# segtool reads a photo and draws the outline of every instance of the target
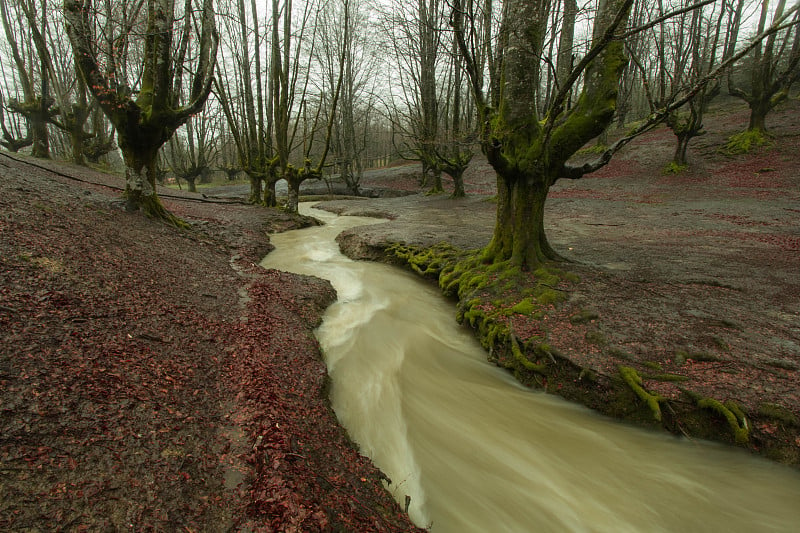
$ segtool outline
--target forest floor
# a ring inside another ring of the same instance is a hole
[[[210,196],[163,190],[165,205],[193,226],[182,231],[124,210],[118,177],[71,165],[0,153],[0,530],[32,531],[130,529],[226,531],[415,531],[382,484],[382,474],[354,449],[328,406],[326,371],[312,332],[335,295],[328,282],[256,267],[270,248],[268,233],[299,227],[314,221]],[[748,448],[794,466],[800,464],[800,173],[800,103],[793,99],[769,116],[773,144],[748,155],[730,156],[720,152],[726,137],[743,129],[747,113],[740,105],[717,111],[707,122],[709,133],[691,143],[689,171],[676,175],[662,174],[674,148],[671,133],[660,128],[623,150],[605,169],[583,180],[555,185],[548,204],[547,223],[553,245],[571,261],[563,266],[581,276],[564,303],[548,313],[548,340],[575,366],[609,378],[623,365],[639,371],[644,389],[669,399],[679,412],[686,391],[722,402],[734,400],[748,417]],[[431,245],[444,240],[461,248],[477,248],[489,241],[494,220],[494,177],[487,163],[476,160],[467,173],[467,199],[422,195],[413,166],[368,173],[363,187],[414,193],[407,197],[325,202],[328,210],[390,217],[389,222],[355,230],[342,242],[351,253],[373,257],[390,242]],[[566,375],[538,385],[602,410],[609,392]],[[708,437],[733,442],[728,421],[712,411]],[[647,425],[647,412],[631,391],[630,405]],[[673,430],[689,429],[676,414]],[[681,376],[682,382],[656,379],[665,374]],[[636,419],[626,407],[613,415]]]
[[[332,287],[322,280],[262,269],[256,265],[270,249],[268,233],[305,226],[313,221],[274,210],[234,203],[210,203],[199,195],[163,190],[165,206],[193,225],[182,231],[124,210],[118,177],[71,165],[0,153],[0,530],[5,531],[372,531],[412,531],[416,529],[382,485],[382,474],[353,447],[328,405],[326,369],[313,333],[325,308],[336,298]]]

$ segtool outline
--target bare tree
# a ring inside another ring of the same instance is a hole
[[[320,42],[317,48],[318,61],[323,69],[326,87],[335,87],[340,70],[343,74],[337,112],[333,125],[331,147],[335,169],[351,193],[358,196],[363,170],[362,157],[369,141],[366,133],[375,110],[375,88],[378,83],[376,55],[368,39],[371,35],[368,29],[370,18],[363,1],[330,2],[322,14],[320,28]],[[340,58],[344,60],[344,65],[339,65]]]
[[[97,50],[103,31],[103,17],[89,0],[64,0],[66,27],[81,74],[88,88],[116,130],[126,169],[126,197],[129,210],[142,209],[145,213],[181,225],[181,221],[165,210],[156,193],[158,150],[189,117],[201,111],[210,92],[218,42],[215,27],[212,0],[204,0],[198,11],[191,0],[186,0],[182,14],[176,15],[175,0],[147,0],[145,31],[142,37],[141,76],[135,89],[128,88],[128,79],[121,80],[116,76],[123,74],[115,68],[106,71],[99,61]],[[184,72],[193,72],[186,104],[180,102]],[[188,43],[194,33],[198,43],[193,66],[189,64]],[[130,44],[113,43],[124,52]],[[183,27],[176,28],[176,20],[183,20]]]
[[[56,114],[53,108],[54,102],[49,93],[49,81],[47,71],[46,59],[21,45],[32,45],[25,38],[26,22],[30,20],[26,15],[23,6],[32,11],[32,5],[21,3],[13,3],[14,13],[9,12],[8,0],[0,0],[0,13],[6,37],[16,69],[16,81],[22,92],[23,99],[9,98],[7,107],[12,111],[24,116],[30,129],[32,144],[32,153],[33,157],[50,158],[48,125]],[[43,14],[47,12],[47,4],[45,0],[41,4]],[[42,24],[45,25],[46,17],[42,16]],[[19,21],[15,25],[13,20]]]
[[[216,134],[219,130],[219,126],[212,113],[206,112],[189,120],[185,125],[185,132],[180,131],[171,137],[165,147],[166,157],[171,171],[177,179],[187,181],[189,192],[197,192],[197,182],[211,173],[212,165],[218,151]]]
[[[26,127],[19,118],[19,115],[13,115],[9,117],[4,113],[5,105],[2,94],[0,94],[0,127],[2,130],[2,138],[0,141],[0,145],[12,152],[17,152],[21,149],[33,144],[32,134],[31,129]]]
[[[264,98],[264,83],[265,73],[262,69],[265,49],[260,33],[261,24],[255,0],[251,0],[249,13],[243,0],[237,0],[236,17],[225,17],[228,34],[238,37],[227,44],[233,57],[232,67],[223,62],[218,66],[219,78],[215,80],[216,92],[228,121],[228,126],[236,147],[241,169],[249,176],[251,188],[249,202],[275,206],[274,186],[276,179],[271,134],[272,116],[268,107],[272,102]],[[273,83],[270,75],[266,83]]]
[[[681,39],[677,44],[674,55],[680,57],[681,50],[685,51],[686,60],[675,60],[672,74],[674,94],[684,86],[692,85],[713,71],[717,67],[722,27],[726,10],[726,0],[724,0],[718,10],[715,4],[708,13],[702,6],[691,12],[689,28],[685,27],[686,18],[682,17],[679,32],[686,35],[686,43]],[[684,112],[676,111],[668,115],[666,123],[676,136],[676,149],[672,161],[674,170],[678,170],[687,165],[687,150],[691,139],[704,133],[704,116],[709,104],[720,92],[720,82],[714,82],[704,87],[685,105],[689,109]],[[728,59],[723,55],[722,60]]]
[[[747,102],[751,110],[748,131],[766,133],[766,116],[777,104],[787,98],[792,85],[800,79],[800,14],[797,8],[800,4],[796,3],[788,12],[793,12],[793,24],[789,24],[785,29],[771,34],[763,42],[759,42],[753,50],[751,61],[750,82],[750,90],[730,84],[729,89],[731,94],[741,98]],[[770,0],[762,0],[758,28],[758,34],[764,33],[770,11]],[[786,0],[778,0],[772,15],[772,23],[773,27],[786,17]]]
[[[313,50],[307,50],[305,56],[301,55],[305,32],[313,31],[307,42],[313,47],[316,43],[316,25],[309,24],[315,9],[311,2],[306,4],[300,17],[298,34],[293,33],[292,18],[292,0],[285,0],[281,9],[278,0],[273,0],[272,47],[272,62],[271,69],[274,82],[270,84],[272,104],[275,151],[274,160],[280,177],[286,180],[288,187],[287,211],[297,212],[300,186],[306,179],[322,179],[324,166],[329,152],[332,134],[346,63],[344,57],[339,58],[339,71],[334,87],[323,87],[312,118],[307,115],[310,110],[308,92],[311,72],[310,63],[314,56]],[[316,165],[311,159],[316,137],[320,129],[320,119],[323,115],[328,117],[324,132],[323,148],[317,157]],[[349,0],[341,0],[345,6],[342,38],[345,42],[349,37]],[[301,164],[292,164],[293,150],[301,146]],[[302,137],[296,146],[296,134],[302,126]],[[328,113],[322,114],[323,106],[327,106]],[[305,62],[301,62],[301,57],[305,57]]]

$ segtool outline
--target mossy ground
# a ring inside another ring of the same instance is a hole
[[[747,130],[734,135],[729,138],[727,143],[723,149],[723,152],[729,155],[738,155],[750,153],[757,148],[771,145],[770,137],[765,132],[758,130]]]
[[[506,262],[486,263],[480,250],[461,250],[445,243],[428,247],[393,244],[386,249],[389,260],[403,264],[430,280],[437,282],[445,295],[457,301],[457,320],[470,326],[487,352],[490,361],[510,371],[521,383],[577,401],[611,416],[633,421],[643,425],[663,428],[673,433],[723,441],[751,448],[758,445],[750,439],[753,420],[732,400],[721,401],[692,392],[690,377],[665,370],[661,361],[637,360],[610,344],[603,331],[598,313],[591,309],[574,308],[569,295],[580,288],[580,278],[554,262],[532,272],[524,271]],[[610,361],[618,360],[616,371],[604,372],[577,363],[554,346],[560,339],[552,338],[550,325],[560,320],[584,331],[584,341],[607,355]],[[759,416],[775,424],[790,427],[797,423],[790,412],[780,406],[765,406]],[[675,365],[718,362],[719,355],[677,349],[674,359]],[[668,398],[658,393],[658,383],[671,385],[683,391],[679,398]],[[785,463],[794,461],[794,456],[785,456],[786,447],[766,451]]]

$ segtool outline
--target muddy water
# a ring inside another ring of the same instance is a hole
[[[702,531],[800,531],[800,473],[734,450],[703,442],[686,441],[616,423],[555,397],[526,390],[501,370],[485,362],[485,353],[468,332],[455,323],[452,303],[444,300],[436,289],[400,269],[378,264],[351,261],[340,254],[333,238],[347,227],[378,222],[373,219],[338,217],[303,206],[304,211],[326,221],[326,226],[272,236],[277,249],[264,260],[263,266],[315,275],[331,280],[340,298],[328,311],[318,334],[333,382],[332,401],[338,417],[361,448],[393,481],[389,488],[401,504],[410,495],[412,520],[436,533],[450,532],[605,531],[611,532]]]

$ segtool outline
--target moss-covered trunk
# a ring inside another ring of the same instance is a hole
[[[442,179],[442,170],[435,166],[432,168],[433,178],[433,183],[431,187],[428,192],[428,194],[438,194],[444,192],[444,189]]]
[[[509,261],[525,269],[533,270],[546,261],[559,259],[547,241],[544,225],[544,209],[549,187],[543,175],[540,179],[498,179],[497,214],[493,238],[483,253],[485,260],[494,262]]]
[[[134,146],[121,135],[119,139],[126,168],[125,175],[126,182],[124,196],[126,200],[126,210],[131,211],[141,211],[149,217],[161,219],[178,227],[187,227],[186,223],[168,211],[161,202],[156,189],[156,179],[158,175],[158,161],[157,156],[160,144],[155,143],[141,144]]]
[[[681,166],[687,165],[687,154],[688,146],[692,136],[687,133],[676,135],[677,140],[676,149],[673,157],[673,161],[676,165]]]
[[[300,186],[302,182],[302,179],[294,173],[290,173],[287,177],[288,193],[286,208],[289,212],[296,213],[298,212],[299,202],[299,196]]]
[[[262,177],[260,173],[255,172],[246,170],[250,183],[250,191],[248,199],[248,202],[254,204],[262,204]]]
[[[32,156],[37,158],[50,159],[49,142],[49,134],[46,120],[39,114],[33,113],[26,118],[28,118],[32,134]]]
[[[276,189],[277,177],[271,176],[266,179],[266,185],[264,193],[264,202],[267,207],[277,207],[277,196]]]
[[[464,198],[466,195],[464,186],[463,175],[463,170],[457,172],[453,172],[451,175],[454,185],[454,190],[452,194],[452,198]]]
[[[768,114],[772,107],[770,99],[758,98],[753,100],[749,103],[750,111],[750,116],[748,130],[751,131],[766,132],[766,126],[765,121]]]
[[[71,127],[69,132],[72,151],[72,161],[79,165],[85,165],[86,161],[84,146],[85,142],[85,134],[81,125],[80,127]]]

